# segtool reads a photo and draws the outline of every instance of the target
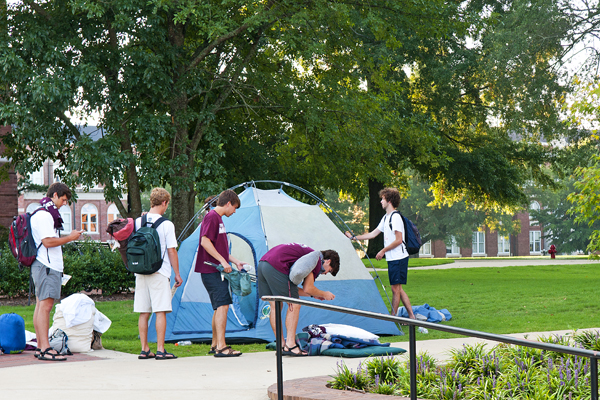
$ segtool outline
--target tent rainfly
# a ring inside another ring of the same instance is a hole
[[[337,297],[329,304],[385,314],[389,313],[378,291],[375,282],[357,255],[351,243],[318,205],[311,205],[295,200],[281,189],[263,190],[252,185],[239,194],[241,206],[232,216],[223,218],[228,234],[231,254],[240,260],[252,265],[254,273],[259,260],[270,248],[283,243],[303,243],[316,250],[334,249],[340,254],[340,270],[336,277],[328,275],[319,277],[315,283],[320,289],[330,291]],[[173,311],[167,315],[166,342],[189,340],[197,342],[209,342],[212,336],[211,325],[213,310],[199,273],[194,272],[199,242],[200,225],[193,233],[182,242],[178,251],[180,274],[183,280],[172,301]],[[254,282],[251,295],[239,298],[233,295],[234,304],[229,308],[226,336],[228,342],[238,342],[274,341],[274,336],[269,323],[270,305],[259,298]],[[297,331],[311,324],[337,323],[359,327],[379,335],[400,335],[400,332],[395,323],[302,306]],[[152,342],[156,342],[155,315],[150,319],[148,339]],[[284,317],[286,308],[285,304],[282,308]]]

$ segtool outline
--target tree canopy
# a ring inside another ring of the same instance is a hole
[[[479,207],[514,207],[526,200],[521,184],[530,179],[552,184],[539,165],[553,160],[551,151],[540,145],[541,138],[550,139],[563,132],[557,113],[566,90],[553,63],[562,51],[560,40],[570,27],[553,1],[394,1],[348,2],[335,0],[227,1],[111,0],[98,3],[81,0],[25,1],[8,7],[7,24],[0,45],[0,81],[7,83],[0,106],[0,120],[16,127],[4,140],[18,171],[27,174],[48,158],[60,160],[59,177],[69,185],[104,183],[106,199],[115,202],[123,215],[130,215],[118,198],[125,192],[130,193],[131,216],[141,213],[140,191],[168,182],[173,190],[173,218],[178,232],[193,215],[194,198],[216,193],[229,184],[252,179],[286,179],[319,193],[322,187],[340,189],[362,199],[372,184],[407,183],[405,171],[412,167],[432,183],[438,203],[466,200]],[[81,133],[76,121],[98,112],[103,135],[96,139]]]

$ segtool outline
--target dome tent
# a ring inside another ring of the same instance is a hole
[[[351,242],[331,220],[319,205],[309,205],[293,198],[281,189],[266,190],[258,189],[254,181],[234,187],[246,188],[239,195],[241,206],[231,217],[223,217],[229,240],[231,254],[240,260],[252,265],[254,273],[259,260],[269,249],[279,244],[292,242],[303,243],[316,250],[334,249],[340,254],[340,270],[336,277],[329,275],[319,277],[316,282],[318,288],[333,292],[337,298],[328,304],[387,314],[389,313],[377,289],[375,282],[356,253]],[[181,243],[178,251],[180,274],[184,282],[173,298],[173,311],[167,314],[167,328],[165,340],[169,342],[188,340],[199,342],[210,341],[212,336],[211,325],[213,312],[208,295],[204,287],[199,273],[194,272],[199,242],[200,225],[192,234]],[[254,282],[252,294],[239,298],[234,296],[234,304],[229,308],[226,336],[228,342],[274,341],[274,336],[269,323],[270,304],[261,300]],[[396,335],[402,334],[394,323],[302,306],[297,330],[311,324],[337,323],[365,328],[375,334]],[[155,315],[149,321],[148,340],[156,342]],[[314,198],[308,191],[295,187]],[[283,182],[282,186],[294,187]],[[283,306],[283,317],[287,308]]]

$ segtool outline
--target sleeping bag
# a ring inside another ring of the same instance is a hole
[[[0,347],[3,353],[20,353],[26,348],[25,324],[24,320],[20,315],[13,313],[9,313],[0,315]]]

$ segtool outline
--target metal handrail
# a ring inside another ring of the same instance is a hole
[[[410,382],[410,400],[417,400],[417,375],[416,336],[415,327],[422,327],[470,337],[474,337],[504,343],[573,355],[590,359],[591,389],[591,400],[598,400],[598,360],[600,356],[600,352],[596,351],[549,343],[545,343],[526,339],[521,339],[508,336],[443,325],[401,317],[383,314],[303,300],[282,296],[263,296],[262,301],[275,301],[276,323],[277,361],[277,391],[279,400],[283,400],[282,342],[280,343],[282,336],[281,303],[284,302],[349,314],[392,322],[405,324],[409,326],[409,360]]]

